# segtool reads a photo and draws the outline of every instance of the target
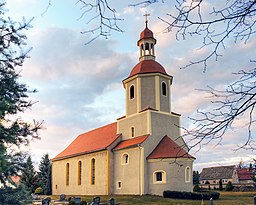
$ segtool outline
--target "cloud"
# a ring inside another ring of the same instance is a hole
[[[31,87],[37,88],[39,92],[31,97],[32,100],[39,102],[33,106],[32,111],[28,111],[25,118],[44,120],[47,129],[42,131],[42,140],[38,142],[33,142],[31,148],[41,154],[45,150],[49,150],[51,157],[56,154],[56,150],[60,151],[72,141],[78,134],[108,123],[123,115],[124,101],[124,92],[121,81],[128,76],[130,70],[133,66],[130,56],[126,53],[117,53],[114,49],[115,42],[98,39],[89,46],[85,46],[83,37],[75,30],[54,27],[44,30],[37,30],[30,39],[34,47],[31,54],[31,58],[26,61],[22,73],[22,81],[24,81]],[[119,96],[122,91],[123,95]],[[118,99],[123,102],[121,104]]]

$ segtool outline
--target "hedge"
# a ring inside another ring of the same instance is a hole
[[[212,192],[188,192],[170,191],[164,191],[163,193],[163,197],[166,198],[186,199],[202,200],[200,199],[209,200],[211,198],[215,200],[218,199],[219,199],[220,193],[211,191]]]

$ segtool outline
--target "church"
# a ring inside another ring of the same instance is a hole
[[[65,149],[52,159],[52,189],[53,195],[58,195],[62,194],[71,195],[108,195],[112,194],[129,195],[143,195],[147,194],[156,195],[162,195],[164,190],[183,191],[192,191],[193,187],[193,179],[192,174],[194,157],[188,153],[188,148],[181,136],[180,129],[180,115],[171,111],[171,88],[173,77],[167,73],[163,66],[155,60],[155,50],[156,40],[146,21],[146,27],[140,34],[140,38],[137,43],[139,50],[139,61],[130,72],[127,78],[122,81],[126,95],[126,112],[125,116],[118,118],[115,122],[81,134]]]

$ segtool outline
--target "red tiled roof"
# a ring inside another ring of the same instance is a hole
[[[194,157],[189,154],[183,149],[179,146],[171,139],[167,136],[165,136],[159,143],[155,149],[153,151],[147,158],[147,159],[151,159],[168,158],[191,158],[195,159]]]
[[[153,36],[153,32],[149,29],[146,27],[140,34],[140,39],[147,38],[155,38]]]
[[[239,180],[252,180],[253,174],[253,169],[247,168],[238,168],[237,171],[238,176]]]
[[[113,149],[116,150],[121,150],[119,149],[129,148],[140,144],[144,142],[149,136],[150,135],[144,135],[142,136],[141,136],[130,139],[122,141]]]
[[[82,134],[77,137],[67,148],[51,160],[56,160],[68,157],[85,153],[87,153],[100,150],[105,149],[113,143],[120,135],[116,135],[117,127],[117,122],[110,124],[90,131]]]
[[[142,61],[141,61],[137,64],[135,66],[130,73],[129,77],[133,76],[137,74],[152,73],[161,73],[167,75],[168,75],[162,65],[157,62],[153,60],[144,60]]]
[[[20,182],[20,176],[14,175],[10,177],[12,181],[16,184]]]

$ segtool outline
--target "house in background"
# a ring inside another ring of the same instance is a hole
[[[238,166],[237,170],[239,182],[239,184],[248,184],[253,183],[254,169],[255,168],[239,168]]]
[[[231,165],[233,166],[221,166],[215,167],[203,168],[201,173],[200,174],[200,179],[199,177],[200,185],[209,185],[207,184],[214,185],[218,185],[221,178],[223,185],[224,185],[228,183],[229,181],[233,183],[238,183],[239,181],[238,176],[237,169],[235,165]]]
[[[162,195],[164,190],[188,191],[192,191],[193,187],[192,173],[194,157],[188,153],[188,148],[180,134],[180,115],[171,111],[171,87],[173,77],[167,73],[163,66],[155,60],[155,50],[156,40],[153,35],[153,32],[149,29],[146,21],[146,27],[141,33],[137,44],[139,48],[139,61],[130,72],[127,78],[123,80],[123,84],[126,95],[126,115],[120,118],[115,122],[79,135],[68,147],[52,159],[52,187],[53,195],[58,195],[62,194],[71,195],[98,195],[125,194],[142,195],[147,194]]]
[[[221,166],[213,167],[203,168],[201,173],[200,174],[199,182],[202,187],[206,187],[209,186],[219,188],[216,186],[214,186],[219,184],[220,180],[222,180],[222,184],[225,186],[229,181],[234,185],[253,185],[253,177],[255,173],[255,168],[249,167],[251,168],[242,168],[236,165],[233,165],[229,166]]]

